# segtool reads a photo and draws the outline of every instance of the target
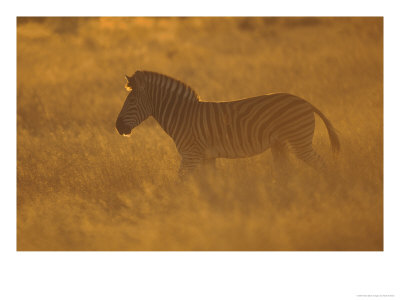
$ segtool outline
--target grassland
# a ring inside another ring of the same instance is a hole
[[[18,18],[17,34],[17,250],[383,250],[383,39],[381,18],[120,18],[51,18],[37,19]],[[181,184],[177,177],[180,159],[173,142],[153,119],[149,119],[133,131],[131,138],[120,137],[115,130],[115,121],[127,93],[124,89],[124,74],[132,74],[136,69],[151,70],[167,74],[188,83],[206,100],[229,100],[275,92],[288,92],[304,97],[325,113],[340,133],[342,152],[335,160],[330,153],[327,131],[318,117],[314,142],[317,150],[328,162],[330,174],[323,177],[292,157],[293,173],[286,186],[276,182],[271,173],[271,155],[268,151],[255,157],[235,160],[219,159],[216,172],[203,172]]]

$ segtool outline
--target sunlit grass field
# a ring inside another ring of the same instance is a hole
[[[383,250],[383,18],[34,18],[19,18],[17,28],[17,250],[358,250]],[[203,170],[183,182],[177,176],[180,157],[171,138],[150,118],[134,130],[130,138],[120,136],[115,129],[115,121],[127,94],[124,88],[124,74],[132,75],[138,69],[160,72],[186,82],[205,100],[230,100],[276,92],[288,92],[308,100],[325,114],[339,132],[342,150],[336,158],[332,155],[326,128],[317,116],[314,146],[328,164],[328,174],[323,176],[291,156],[292,172],[286,185],[276,181],[272,169],[271,151],[250,158],[233,160],[218,159],[216,171]]]

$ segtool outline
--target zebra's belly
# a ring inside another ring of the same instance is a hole
[[[234,141],[229,140],[221,143],[217,143],[210,146],[206,151],[206,157],[211,158],[243,158],[253,156],[261,153],[265,151],[270,147],[268,141],[263,141],[263,143],[259,142],[249,142],[251,141],[233,143]]]

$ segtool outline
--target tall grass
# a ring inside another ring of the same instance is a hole
[[[51,18],[38,19],[19,18],[17,32],[17,246],[18,250],[383,250],[383,43],[381,18]],[[137,69],[157,71],[178,78],[192,86],[204,100],[221,100],[236,99],[274,92],[290,92],[308,100],[322,111],[340,132],[342,150],[337,159],[333,159],[326,130],[318,117],[314,145],[329,165],[329,175],[321,176],[292,157],[293,172],[286,185],[276,182],[271,173],[271,155],[268,151],[255,157],[235,160],[219,159],[216,171],[204,170],[182,183],[177,176],[180,159],[173,142],[152,118],[133,130],[132,138],[122,138],[114,129],[115,120],[126,96],[123,74],[131,74]]]

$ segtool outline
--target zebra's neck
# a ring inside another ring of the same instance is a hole
[[[163,129],[176,141],[177,135],[180,135],[182,132],[181,128],[191,127],[190,126],[191,117],[199,104],[199,98],[192,88],[181,82],[170,77],[156,73],[150,72],[146,72],[147,90],[152,103],[152,115],[158,122]]]

